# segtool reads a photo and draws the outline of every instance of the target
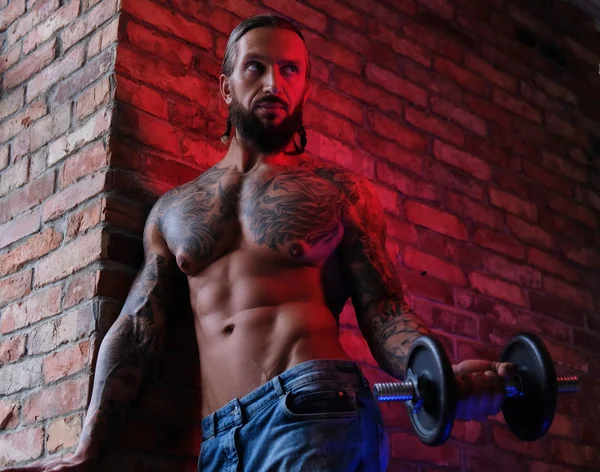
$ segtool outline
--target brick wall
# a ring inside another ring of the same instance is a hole
[[[68,452],[75,442],[87,398],[92,359],[103,332],[117,313],[141,259],[140,232],[150,204],[161,193],[193,178],[225,154],[219,138],[225,127],[226,110],[218,93],[217,77],[227,36],[240,19],[265,11],[275,11],[295,19],[303,29],[312,57],[314,93],[304,113],[311,156],[344,165],[375,180],[388,215],[389,248],[413,306],[443,340],[453,360],[475,357],[496,358],[506,340],[520,330],[536,331],[547,342],[561,374],[576,374],[582,377],[582,394],[560,400],[557,417],[546,439],[532,444],[517,443],[499,416],[483,424],[456,422],[451,441],[437,449],[425,448],[414,438],[403,406],[382,404],[392,448],[390,471],[501,470],[532,472],[593,470],[600,459],[600,290],[600,111],[600,37],[590,20],[564,1],[448,0],[338,0],[187,1],[123,0],[118,19],[115,1],[0,1],[2,100],[0,104],[0,431],[0,465]],[[105,463],[105,470],[194,470],[194,457],[199,447],[196,349],[190,336],[191,318],[183,302],[170,326],[168,356],[151,380]],[[386,379],[369,355],[349,305],[343,315],[342,344],[362,365],[371,382]]]

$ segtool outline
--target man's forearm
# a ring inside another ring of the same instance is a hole
[[[420,336],[432,334],[430,330],[424,321],[414,313],[405,302],[393,300],[370,307],[370,315],[363,318],[369,321],[362,324],[361,329],[366,335],[371,352],[380,367],[388,374],[400,380],[404,380],[406,363],[413,343]]]

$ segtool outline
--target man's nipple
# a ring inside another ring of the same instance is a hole
[[[232,324],[227,324],[223,329],[223,333],[228,334],[232,334],[234,330],[235,326]]]

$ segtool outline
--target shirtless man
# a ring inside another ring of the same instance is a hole
[[[405,302],[395,270],[385,250],[385,216],[370,182],[348,171],[308,159],[302,153],[307,140],[302,125],[302,107],[308,97],[310,64],[302,34],[285,19],[262,15],[242,22],[231,34],[223,63],[219,89],[230,111],[225,137],[232,140],[224,159],[196,179],[163,195],[152,209],[144,230],[145,261],[119,316],[100,345],[93,394],[75,455],[12,471],[91,471],[105,443],[118,426],[118,420],[136,398],[147,360],[158,355],[169,314],[169,285],[176,270],[186,273],[201,363],[203,438],[198,468],[205,471],[383,471],[387,467],[388,447],[381,416],[361,371],[342,349],[338,336],[338,317],[347,299],[351,296],[360,328],[377,363],[389,374],[402,380],[407,356],[414,339],[431,331]],[[468,377],[493,391],[502,377],[509,374],[510,366],[484,361],[466,361],[454,367],[456,372],[477,372]],[[479,419],[498,412],[502,397],[482,394],[474,405],[461,404],[460,417]]]

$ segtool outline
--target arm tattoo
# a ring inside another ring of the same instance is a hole
[[[347,230],[347,236],[342,246],[342,252],[347,268],[347,281],[354,305],[360,328],[368,343],[373,356],[383,370],[392,376],[400,379],[404,378],[406,362],[413,342],[419,337],[431,333],[423,320],[413,313],[405,299],[393,262],[389,258],[385,245],[386,233],[385,216],[380,203],[374,193],[365,185],[361,186],[361,200],[351,210],[350,226]]]
[[[108,332],[100,347],[96,367],[92,397],[79,444],[91,454],[97,456],[106,439],[113,434],[128,408],[137,396],[147,363],[156,357],[161,349],[164,335],[166,306],[169,301],[171,292],[169,282],[172,275],[172,263],[156,253],[149,253],[144,265],[133,285],[120,315]]]

